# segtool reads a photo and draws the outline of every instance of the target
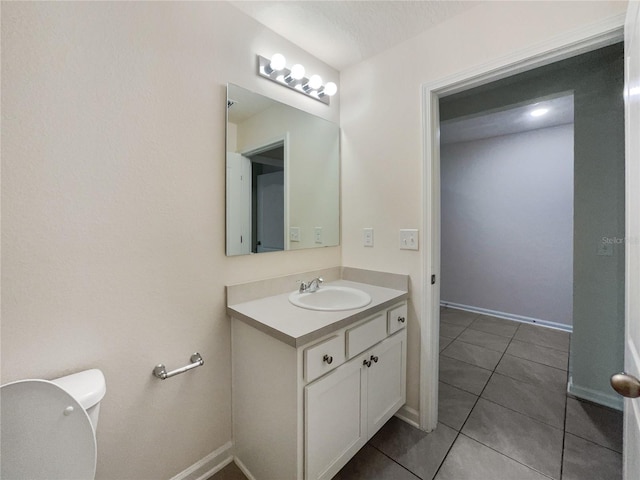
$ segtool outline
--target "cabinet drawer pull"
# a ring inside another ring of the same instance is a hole
[[[364,359],[363,363],[363,367],[364,366],[370,367],[371,365],[371,361],[366,359]]]
[[[403,323],[405,323],[406,320],[405,317],[398,317],[398,322]]]
[[[323,358],[323,361],[327,363],[327,364],[331,364],[333,361],[333,357],[329,355],[325,354]]]
[[[378,356],[372,355],[371,354],[370,360],[374,362],[375,363],[379,362],[378,361]]]

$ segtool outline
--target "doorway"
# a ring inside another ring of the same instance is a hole
[[[543,325],[567,331],[572,329],[573,290],[574,92],[562,92],[556,95],[534,98],[517,104],[441,121],[440,149],[441,153],[441,306],[506,319]],[[442,98],[440,104],[441,118],[447,115],[447,105]]]
[[[256,253],[284,250],[285,212],[284,197],[284,142],[280,142],[266,150],[251,154],[245,154],[251,163],[251,199],[252,223],[251,252]]]
[[[609,386],[609,376],[623,369],[624,335],[624,249],[614,241],[625,237],[624,216],[625,157],[624,152],[624,107],[622,93],[624,86],[624,52],[622,44],[618,43],[439,99],[441,121],[453,115],[467,114],[503,106],[506,102],[570,90],[574,96],[573,229],[573,283],[564,297],[573,303],[573,331],[571,344],[568,389],[571,394],[609,407],[622,409],[622,399]],[[548,189],[548,195],[556,195],[559,210],[562,192],[552,187],[563,175],[560,169],[528,192],[537,205],[532,206],[526,199],[518,207],[519,197],[541,172],[530,169],[532,165],[517,165],[511,171],[506,190],[515,187],[520,190],[507,199],[509,208],[517,205],[518,211],[511,211],[512,218],[528,222],[512,221],[519,228],[527,229],[529,221],[537,224],[512,247],[503,241],[504,260],[499,257],[500,250],[494,248],[496,255],[485,267],[487,271],[499,271],[493,280],[505,294],[492,299],[495,304],[522,309],[522,321],[552,324],[555,328],[568,322],[561,310],[544,308],[553,304],[563,288],[560,284],[550,290],[547,285],[562,279],[563,271],[553,265],[570,259],[558,258],[544,265],[554,254],[553,230],[560,234],[565,230],[561,222],[552,221],[556,213],[551,203],[541,210],[546,199],[535,190]],[[539,129],[535,144],[525,148],[539,156],[537,163],[541,165],[563,149],[556,140],[551,151],[545,151],[544,140]],[[503,142],[492,142],[492,160],[502,155]],[[486,216],[481,227],[499,230],[504,227],[496,222],[491,226],[491,216]],[[557,318],[535,318],[529,311],[543,315],[556,314]],[[516,289],[522,277],[533,278],[533,283],[525,282]],[[523,270],[519,272],[509,271],[510,266]],[[555,250],[562,250],[559,237]],[[539,228],[550,230],[540,236]],[[477,262],[483,256],[473,255]],[[494,185],[494,191],[502,186]],[[534,251],[541,246],[539,254]]]
[[[441,98],[486,85],[493,81],[507,79],[521,73],[529,71],[575,55],[612,45],[622,39],[622,25],[603,25],[595,29],[591,29],[575,33],[572,40],[558,40],[554,46],[546,45],[534,54],[532,51],[522,52],[510,58],[428,85],[423,86],[425,139],[424,198],[424,222],[426,243],[431,246],[423,255],[423,284],[427,290],[422,300],[422,310],[421,331],[422,338],[421,359],[420,411],[420,427],[428,431],[435,429],[437,422],[437,406],[438,350],[440,282],[431,283],[432,274],[440,277],[440,187],[438,179],[440,178],[439,117],[439,103]],[[518,103],[512,99],[504,98],[505,104]],[[595,255],[597,244],[591,251]]]
[[[288,176],[287,135],[241,152],[227,152],[226,200],[227,204],[227,254],[232,255],[279,251],[289,248],[286,235],[288,214],[287,190]]]

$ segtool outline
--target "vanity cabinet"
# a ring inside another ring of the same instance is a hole
[[[305,428],[305,480],[331,478],[368,441],[405,402],[405,382],[406,334],[403,330],[356,357],[329,374],[304,388]]]
[[[402,301],[380,310],[363,319],[296,348],[232,317],[232,384],[234,441],[236,462],[249,478],[257,480],[285,479],[316,480],[332,478],[379,429],[404,405],[406,398],[406,302]]]

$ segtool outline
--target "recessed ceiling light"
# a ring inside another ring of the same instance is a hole
[[[534,117],[538,117],[543,115],[547,113],[550,110],[547,108],[539,108],[532,111],[531,111],[530,115]]]

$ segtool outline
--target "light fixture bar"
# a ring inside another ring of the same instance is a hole
[[[311,79],[304,76],[298,80],[294,78],[300,75],[296,74],[297,67],[304,69],[299,65],[295,65],[290,70],[286,66],[278,70],[272,69],[272,59],[266,58],[257,54],[258,64],[258,75],[270,80],[278,84],[289,88],[325,104],[330,106],[330,98],[336,91],[335,84],[330,82],[325,85],[313,85],[316,89],[309,86]],[[325,93],[325,89],[330,93]]]

